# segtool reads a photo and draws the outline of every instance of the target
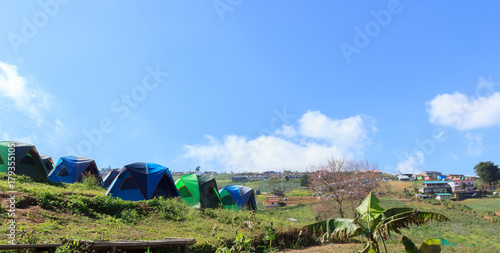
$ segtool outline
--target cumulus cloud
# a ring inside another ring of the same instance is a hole
[[[404,173],[417,174],[421,172],[420,167],[420,166],[424,164],[425,160],[425,155],[422,151],[418,150],[414,150],[416,151],[411,154],[407,154],[405,155],[406,157],[399,162],[398,162],[396,170],[399,173]]]
[[[17,67],[0,61],[0,97],[7,98],[13,101],[13,104],[15,108],[23,112],[27,113],[30,118],[40,121],[43,113],[49,109],[49,105],[48,101],[50,97],[50,94],[32,85],[28,85],[27,79],[19,75],[17,71]]]
[[[331,158],[344,157],[351,157],[355,155],[361,155],[364,147],[369,143],[369,133],[373,131],[374,119],[364,116],[356,116],[345,119],[336,120],[330,118],[318,111],[306,112],[295,125],[285,125],[270,135],[263,135],[253,139],[248,139],[244,136],[231,135],[225,136],[220,140],[208,135],[206,136],[208,143],[185,146],[185,158],[197,160],[204,167],[209,167],[221,171],[256,171],[285,169],[302,170],[313,163],[322,163]]]
[[[476,92],[476,96],[470,96],[457,92],[450,94],[443,94],[437,96],[426,104],[429,115],[429,121],[434,124],[453,127],[459,130],[468,130],[496,126],[500,125],[500,92],[489,92],[486,94],[481,94],[482,89],[492,91],[493,83],[482,78],[479,78]]]

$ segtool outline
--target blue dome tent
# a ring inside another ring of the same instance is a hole
[[[67,183],[82,182],[84,176],[91,175],[96,177],[102,184],[102,180],[96,165],[95,161],[91,159],[83,157],[68,156],[60,158],[57,164],[53,170],[49,174],[49,180],[53,182],[62,182]]]
[[[236,210],[244,208],[249,208],[255,210],[256,208],[255,194],[253,189],[245,186],[234,185],[230,185],[218,190],[221,198],[221,202],[224,209]]]
[[[152,163],[144,163],[140,162],[124,166],[118,175],[111,184],[106,193],[108,195],[126,200],[136,201],[152,199],[157,196],[162,196],[166,198],[173,197],[178,197],[179,195],[170,172],[167,167]]]
[[[108,189],[111,184],[118,175],[120,173],[120,169],[113,169],[104,177],[103,182],[103,184],[104,188]]]

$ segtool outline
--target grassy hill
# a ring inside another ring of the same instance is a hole
[[[205,249],[210,252],[225,243],[231,244],[239,232],[245,237],[252,237],[257,244],[265,235],[266,228],[271,222],[280,234],[292,233],[292,237],[284,239],[293,240],[293,244],[286,240],[277,243],[292,247],[314,243],[314,241],[304,241],[298,237],[299,229],[306,224],[314,222],[315,217],[311,207],[313,203],[296,205],[274,210],[259,210],[255,212],[242,210],[237,212],[219,209],[213,209],[197,210],[186,206],[176,199],[158,199],[134,202],[113,199],[105,196],[105,190],[89,179],[81,183],[70,184],[33,182],[29,177],[17,176],[15,186],[16,193],[15,214],[16,228],[18,236],[16,243],[57,243],[63,238],[94,240],[150,240],[168,237],[179,237],[194,238],[198,241],[193,250],[198,251]],[[2,204],[0,211],[2,226],[6,227],[9,221],[8,213],[9,205],[9,185],[5,174],[0,175],[0,192]],[[0,239],[0,243],[7,243],[8,239],[5,235]],[[286,218],[294,218],[300,222],[290,221]]]
[[[157,199],[146,201],[132,202],[108,198],[104,195],[106,191],[91,180],[73,184],[61,184],[34,182],[29,178],[18,176],[15,183],[16,197],[16,217],[17,243],[57,243],[63,238],[94,240],[148,240],[175,237],[196,238],[197,244],[191,248],[191,252],[214,252],[219,246],[240,243],[234,240],[239,232],[245,238],[252,238],[255,245],[269,245],[265,240],[266,228],[272,223],[277,232],[276,246],[289,249],[319,244],[319,239],[305,233],[299,236],[300,229],[305,225],[315,222],[314,208],[318,197],[311,197],[312,192],[293,186],[295,191],[287,194],[287,206],[279,209],[237,212],[218,209],[198,210],[186,206],[176,199]],[[404,206],[441,213],[450,218],[449,222],[432,222],[420,227],[403,230],[403,234],[420,243],[426,238],[441,238],[458,245],[449,247],[446,252],[469,252],[470,248],[477,252],[500,252],[500,223],[488,218],[495,217],[494,213],[500,205],[500,199],[476,199],[468,201],[452,203],[444,202],[429,202],[400,199],[398,192],[405,188],[413,188],[413,183],[385,182],[376,190],[383,193],[381,205],[386,208]],[[2,226],[6,227],[9,221],[9,185],[5,174],[0,174],[0,192],[2,204],[0,211]],[[399,241],[401,236],[395,235],[388,242],[390,249],[401,249]],[[263,189],[277,187],[270,181],[258,181],[256,186]],[[294,179],[289,182],[278,181],[273,183],[284,185],[298,183]],[[357,243],[345,249],[360,249]],[[0,243],[7,243],[7,236],[2,236]],[[257,196],[257,201],[265,201],[265,196]],[[218,181],[219,187],[224,186],[224,180]],[[297,219],[296,223],[287,218]]]

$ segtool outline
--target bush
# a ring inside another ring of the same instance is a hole
[[[66,206],[66,204],[63,199],[60,195],[53,194],[49,192],[45,191],[35,193],[35,197],[38,205],[45,209],[50,209],[54,210],[56,208],[64,209]]]
[[[93,201],[93,206],[96,210],[97,212],[106,214],[114,216],[118,216],[121,215],[121,211],[123,210],[132,209],[137,209],[139,205],[135,202],[122,200],[123,199],[117,199],[106,196],[96,196],[92,199]]]
[[[127,223],[136,224],[140,220],[140,216],[136,209],[125,209],[127,210],[123,210],[120,215],[120,218]]]
[[[150,207],[164,219],[169,220],[181,221],[186,220],[187,214],[192,210],[188,207],[177,198],[169,198],[165,199],[164,197],[156,197],[147,201],[148,206]]]
[[[96,217],[96,213],[91,206],[93,204],[91,199],[87,197],[80,195],[71,195],[69,198],[70,202],[70,206],[69,204],[68,209],[71,213],[75,214],[79,213],[89,217],[95,218]]]
[[[81,183],[84,189],[89,190],[96,190],[100,188],[102,188],[102,183],[100,178],[96,176],[92,175],[86,175],[82,177],[84,178],[83,179]]]

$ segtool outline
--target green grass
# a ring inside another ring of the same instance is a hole
[[[410,238],[415,242],[421,242],[426,238],[442,238],[461,247],[465,247],[473,245],[481,252],[498,252],[500,249],[500,232],[498,223],[493,223],[483,218],[456,210],[451,210],[439,205],[432,205],[425,202],[405,202],[399,201],[390,197],[382,197],[382,206],[386,208],[393,207],[409,207],[425,211],[436,212],[445,215],[451,220],[447,222],[431,222],[425,225],[402,230],[402,234]],[[401,238],[398,234],[392,238],[388,243],[398,243]]]
[[[265,228],[272,221],[278,232],[280,240],[275,244],[280,247],[295,247],[295,243],[300,241],[302,245],[315,244],[314,238],[310,237],[298,238],[298,232],[303,226],[316,222],[315,202],[305,203],[267,210],[262,209],[261,201],[265,201],[266,196],[261,195],[257,196],[259,210],[253,212],[242,210],[237,212],[219,209],[197,210],[186,206],[176,199],[157,199],[146,201],[133,202],[114,199],[104,196],[105,190],[90,182],[71,184],[59,184],[35,182],[25,177],[17,177],[16,187],[19,192],[18,200],[24,199],[18,206],[16,217],[18,236],[18,243],[50,243],[59,242],[61,238],[93,240],[149,240],[170,237],[195,238],[198,243],[192,248],[191,252],[214,252],[217,247],[225,243],[232,243],[237,233],[241,233],[246,237],[253,237],[256,243],[263,243]],[[475,252],[498,252],[500,248],[500,234],[499,223],[493,223],[484,218],[466,212],[424,202],[401,201],[388,195],[381,198],[381,206],[386,208],[404,206],[440,213],[450,218],[449,222],[432,222],[420,227],[415,227],[401,231],[419,245],[425,238],[443,238],[458,245],[454,249],[461,249],[456,252],[472,248],[466,246],[475,244]],[[470,200],[465,204],[479,210],[490,211],[498,206],[498,199]],[[6,215],[6,191],[8,186],[4,175],[0,175],[0,188],[3,199],[3,206],[0,210],[1,226],[5,227],[8,221]],[[286,196],[294,196],[298,199],[305,198],[299,196],[310,196],[311,192],[301,188],[295,188],[294,192],[288,192]],[[280,180],[251,182],[263,188],[278,188],[271,183],[281,184]],[[387,242],[392,245],[399,244],[400,236],[396,234]],[[7,239],[2,236],[0,243],[6,243]],[[290,217],[299,221],[293,222],[286,219]],[[296,184],[297,180],[290,180],[289,184]],[[455,252],[446,248],[443,252]]]
[[[170,237],[177,237],[194,238],[199,243],[193,248],[210,248],[209,252],[222,244],[234,241],[235,235],[241,233],[247,237],[254,237],[257,242],[263,238],[266,227],[271,221],[280,233],[291,233],[298,237],[298,229],[312,221],[312,205],[298,205],[274,210],[242,211],[231,211],[220,209],[213,209],[197,210],[186,206],[180,201],[176,199],[155,199],[147,201],[131,202],[107,197],[103,188],[96,187],[92,183],[58,184],[38,182],[34,182],[30,179],[20,176],[16,182],[17,200],[23,200],[16,209],[16,220],[18,236],[18,243],[55,243],[60,242],[60,238],[95,240],[149,240]],[[0,180],[1,194],[6,198],[7,180]],[[7,226],[6,211],[2,207],[1,212],[1,226]],[[288,242],[283,241],[280,247],[290,246]],[[286,218],[296,218],[299,222],[291,222]],[[6,237],[1,237],[0,243],[7,243]]]
[[[469,199],[462,201],[458,202],[466,205],[473,209],[477,209],[490,212],[500,212],[500,198],[483,198],[479,199]]]

